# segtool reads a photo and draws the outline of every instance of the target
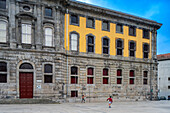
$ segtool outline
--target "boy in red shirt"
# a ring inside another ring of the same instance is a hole
[[[109,100],[109,108],[111,108],[111,105],[113,101],[110,95],[110,98],[107,99],[108,102]]]

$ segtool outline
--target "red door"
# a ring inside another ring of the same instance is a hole
[[[19,82],[20,94],[20,98],[33,98],[33,73],[21,72],[19,75]]]

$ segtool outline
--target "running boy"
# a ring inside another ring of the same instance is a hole
[[[109,100],[109,108],[111,108],[111,105],[113,101],[110,95],[110,98],[107,99],[108,102]]]

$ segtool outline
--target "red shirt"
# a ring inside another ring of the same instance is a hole
[[[108,101],[113,102],[112,98],[108,98],[107,100],[110,100]]]

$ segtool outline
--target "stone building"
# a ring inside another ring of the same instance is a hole
[[[157,55],[158,63],[158,83],[159,95],[158,93],[159,98],[165,97],[166,99],[170,100],[170,70],[169,72],[170,66],[170,53],[166,54]]]
[[[71,0],[0,0],[0,98],[50,98],[59,100],[63,98],[69,101],[79,101],[82,95],[85,95],[88,101],[95,101],[104,99],[111,95],[112,95],[114,99],[125,100],[142,100],[148,98],[154,99],[157,98],[157,74],[156,70],[157,66],[156,46],[157,36],[157,30],[163,25],[154,21],[123,13]]]

